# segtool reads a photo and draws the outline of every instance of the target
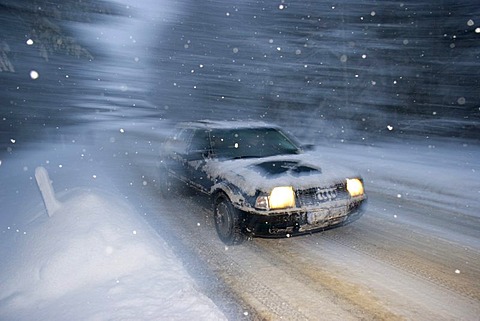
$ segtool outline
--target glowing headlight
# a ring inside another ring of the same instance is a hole
[[[286,186],[284,187],[276,187],[272,190],[268,199],[270,209],[278,209],[291,207],[295,207],[295,195],[292,186]]]
[[[346,180],[347,184],[346,186],[349,193],[352,197],[359,196],[364,194],[364,190],[362,181],[359,179],[356,178],[352,179],[348,179]]]

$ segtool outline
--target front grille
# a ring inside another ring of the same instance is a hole
[[[320,205],[330,201],[344,199],[348,198],[348,194],[345,184],[339,184],[329,187],[318,187],[301,190],[296,190],[297,199],[301,207],[310,206]]]

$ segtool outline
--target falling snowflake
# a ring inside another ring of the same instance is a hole
[[[31,69],[30,74],[31,79],[35,80],[39,78],[39,73],[37,71],[33,70],[32,71]]]

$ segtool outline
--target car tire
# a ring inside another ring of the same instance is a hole
[[[241,222],[241,218],[240,213],[231,203],[227,196],[220,194],[215,198],[214,205],[214,221],[217,233],[220,239],[227,245],[236,245],[241,244],[245,240],[246,236],[242,231]]]

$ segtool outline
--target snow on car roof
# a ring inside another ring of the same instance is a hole
[[[199,121],[182,122],[177,126],[182,128],[189,127],[211,129],[217,129],[250,128],[276,128],[279,126],[260,121],[244,120],[227,120],[223,121],[203,120],[197,120]]]

